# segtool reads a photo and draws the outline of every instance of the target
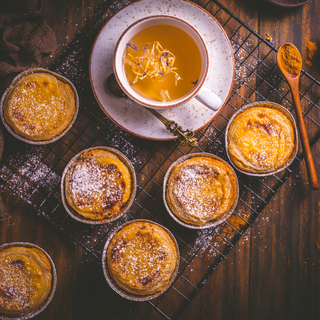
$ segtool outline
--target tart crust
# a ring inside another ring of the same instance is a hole
[[[78,213],[88,219],[99,219],[112,218],[122,212],[131,195],[132,189],[132,178],[128,167],[120,160],[118,156],[111,152],[100,149],[84,151],[75,162],[71,165],[66,174],[65,181],[65,193],[68,204]]]
[[[107,264],[110,275],[119,287],[126,291],[140,296],[153,294],[163,290],[168,286],[178,264],[178,252],[175,244],[166,230],[156,224],[149,222],[140,221],[128,224],[118,231],[113,238],[110,243],[107,250]]]
[[[8,95],[4,104],[4,116],[5,120],[17,134],[30,140],[37,141],[43,141],[52,139],[66,129],[71,122],[76,111],[75,100],[75,96],[72,89],[69,85],[58,80],[55,76],[45,73],[33,73],[24,77],[13,86]]]
[[[200,226],[210,221],[218,219],[229,212],[237,197],[237,179],[233,171],[222,161],[208,157],[194,157],[174,166],[168,180],[166,192],[166,197],[167,203],[174,215],[186,223]]]
[[[50,293],[52,288],[52,269],[51,264],[47,257],[43,252],[36,248],[29,248],[21,246],[13,246],[0,251],[0,312],[7,315],[18,316],[28,313],[36,309],[43,303]]]
[[[290,157],[294,149],[296,143],[295,138],[294,127],[286,115],[280,111],[273,108],[262,106],[258,106],[246,110],[235,117],[230,126],[227,137],[228,141],[228,150],[231,160],[235,166],[244,171],[254,173],[267,173],[275,171],[284,166],[287,161]]]

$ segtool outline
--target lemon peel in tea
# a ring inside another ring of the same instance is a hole
[[[175,76],[175,84],[177,87],[177,83],[181,78],[177,72],[177,68],[174,67],[174,63],[176,59],[172,53],[166,49],[165,50],[157,40],[153,42],[148,44],[142,48],[142,56],[134,56],[127,52],[127,57],[123,57],[124,62],[128,64],[132,67],[132,71],[136,76],[133,82],[134,84],[139,80],[143,80],[144,78],[148,78],[152,80],[164,81],[167,75],[171,73]],[[131,42],[126,44],[137,52],[137,46]]]
[[[195,42],[186,32],[179,28],[171,25],[155,25],[146,28],[138,32],[127,44],[127,48],[123,56],[124,68],[126,76],[131,87],[139,94],[143,97],[152,100],[164,102],[181,98],[192,90],[196,84],[201,72],[202,64],[200,51]]]

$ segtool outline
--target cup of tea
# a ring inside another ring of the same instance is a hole
[[[139,104],[149,108],[162,109],[181,105],[195,98],[209,108],[217,110],[221,107],[222,101],[216,94],[204,86],[209,67],[209,59],[208,52],[205,42],[199,32],[186,21],[176,17],[162,15],[147,17],[136,22],[127,28],[121,36],[116,46],[113,64],[115,76],[120,86],[127,96]]]

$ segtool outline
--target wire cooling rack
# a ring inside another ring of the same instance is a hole
[[[100,109],[90,89],[88,66],[90,51],[96,35],[103,23],[130,1],[109,1],[92,22],[74,41],[51,69],[69,78],[76,86],[80,96],[81,105],[79,115],[74,125],[67,135],[55,143],[45,146],[30,146],[16,140],[6,133],[7,150],[0,168],[0,182],[9,188],[37,210],[41,214],[94,256],[100,261],[103,247],[109,232],[126,221],[138,218],[144,218],[153,220],[167,227],[176,237],[180,250],[180,268],[176,280],[167,292],[148,303],[168,319],[177,319],[203,286],[210,275],[214,271],[284,182],[302,160],[302,153],[298,154],[291,166],[281,173],[263,178],[256,178],[238,174],[240,190],[239,202],[231,217],[224,223],[216,228],[199,231],[186,229],[174,222],[165,210],[162,200],[162,182],[166,171],[173,161],[188,153],[201,152],[210,152],[227,160],[224,143],[224,131],[229,118],[244,104],[259,100],[270,100],[281,104],[294,113],[290,91],[288,85],[276,66],[276,49],[233,14],[215,0],[210,0],[202,6],[221,23],[229,37],[234,51],[236,63],[236,74],[232,94],[226,106],[217,118],[203,130],[196,134],[200,147],[191,149],[181,147],[177,141],[165,142],[157,142],[140,139],[125,132],[108,119]],[[133,163],[137,176],[137,195],[131,210],[120,221],[99,226],[89,226],[78,222],[69,217],[61,204],[60,185],[62,171],[70,159],[76,154],[86,148],[101,145],[114,147],[124,153]],[[307,73],[302,71],[300,92],[303,112],[311,144],[315,143],[320,136],[320,118],[319,105],[320,83]]]

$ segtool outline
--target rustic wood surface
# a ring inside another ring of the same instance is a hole
[[[304,160],[276,194],[264,210],[213,274],[179,319],[240,319],[320,319],[320,227],[319,206],[320,190],[313,191],[309,188]],[[0,222],[0,244],[15,241],[23,241],[35,243],[45,249],[51,256],[56,264],[58,276],[58,285],[54,298],[46,310],[34,319],[164,319],[146,303],[138,303],[127,301],[117,296],[107,285],[103,277],[100,265],[79,246],[72,243],[69,238],[43,218],[37,216],[35,210],[4,186],[0,185],[0,192],[11,218],[5,222]],[[305,38],[315,42],[320,42],[320,3],[316,0],[312,0],[304,6],[293,9],[283,9],[274,6],[264,0],[219,0],[223,4],[264,37],[267,32],[273,36],[276,48],[285,42],[293,42],[300,50],[304,59],[306,55]],[[64,0],[46,2],[46,8],[49,12],[47,22],[55,30],[59,47],[57,52],[43,61],[43,67],[50,67],[68,47],[78,33],[89,25],[98,10],[104,4],[104,0],[62,1]],[[318,141],[312,148],[316,171],[320,174],[320,150]],[[320,80],[319,65],[311,67],[302,66],[315,77]],[[3,87],[10,82],[10,78],[1,80]],[[203,5],[206,1],[194,1]]]

